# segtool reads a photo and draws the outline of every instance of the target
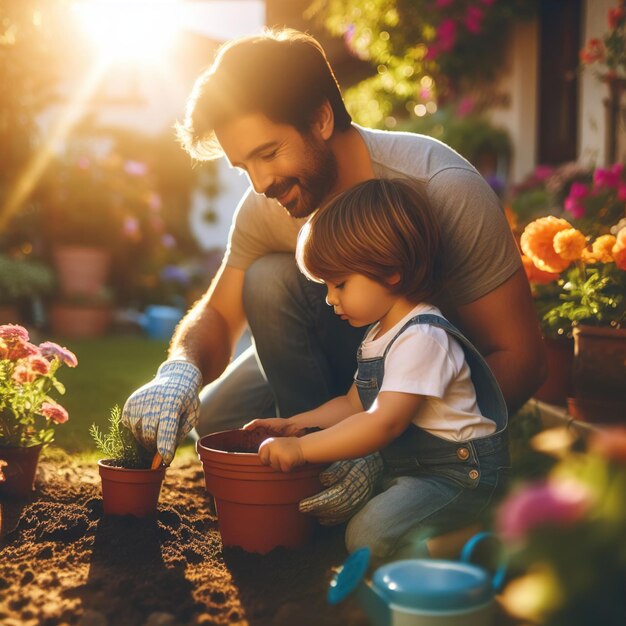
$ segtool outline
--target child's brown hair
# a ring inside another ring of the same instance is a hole
[[[372,179],[359,184],[337,196],[317,211],[302,229],[298,238],[296,257],[300,269],[309,278],[317,282],[332,281],[353,273],[364,275],[388,287],[390,292],[416,302],[429,301],[440,291],[442,278],[441,240],[438,226],[432,215],[424,190],[402,179]],[[392,285],[387,281],[395,275],[400,275],[400,280]]]

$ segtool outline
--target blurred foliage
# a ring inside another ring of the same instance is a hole
[[[317,19],[334,35],[342,36],[355,56],[369,60],[377,70],[377,74],[346,91],[346,102],[356,121],[369,126],[389,126],[390,116],[405,117],[419,104],[434,101],[441,102],[471,91],[489,98],[491,85],[504,59],[503,53],[511,25],[515,20],[531,18],[536,12],[537,0],[438,0],[368,0],[358,3],[347,0],[317,0],[308,8],[307,17]]]
[[[35,297],[47,296],[52,293],[55,285],[54,275],[50,267],[41,263],[20,258],[11,258],[0,254],[0,304],[16,304],[22,300]]]

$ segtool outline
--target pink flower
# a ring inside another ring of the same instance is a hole
[[[570,196],[565,199],[564,204],[565,209],[573,218],[578,219],[584,217],[586,211],[584,205],[579,202],[577,198],[576,199]]]
[[[484,15],[482,10],[475,6],[470,5],[467,10],[464,22],[466,27],[468,31],[474,34],[480,33],[483,19]]]
[[[623,167],[620,163],[616,163],[609,169],[597,168],[594,173],[594,186],[598,187],[617,188],[620,182]]]
[[[589,40],[585,48],[580,51],[580,59],[583,64],[591,64],[604,59],[605,55],[605,50],[604,45],[600,39],[596,38]]]
[[[40,414],[57,424],[61,424],[67,422],[69,418],[68,414],[65,408],[55,402],[50,400],[50,401],[43,402],[40,410]]]
[[[439,47],[436,43],[433,43],[428,46],[426,54],[424,55],[424,59],[427,60],[433,60],[437,58],[441,51]]]
[[[25,365],[34,373],[40,375],[47,375],[50,371],[50,365],[49,361],[40,355],[30,355],[25,361]]]
[[[553,168],[547,165],[537,165],[533,173],[533,176],[536,181],[540,182],[544,181],[550,177],[553,173]]]
[[[585,184],[577,182],[574,182],[571,186],[569,192],[569,197],[573,198],[577,200],[583,199],[589,195],[589,190]]]
[[[71,368],[76,367],[78,363],[77,358],[72,351],[53,342],[47,342],[40,344],[39,348],[41,351],[42,356],[49,360],[53,358],[57,358],[66,365]]]
[[[7,358],[14,361],[28,357],[32,355],[39,355],[40,353],[39,348],[31,343],[20,339],[12,342],[7,342],[8,348],[9,348]]]
[[[20,339],[26,343],[29,339],[29,335],[27,330],[21,326],[13,324],[9,324],[5,325],[0,325],[0,338],[7,340],[10,342],[14,340]]]
[[[25,363],[21,363],[16,365],[11,376],[12,380],[16,382],[21,385],[32,382],[37,378],[37,374],[30,369]]]
[[[464,117],[470,114],[474,111],[475,106],[475,102],[473,98],[467,96],[462,98],[457,107],[457,115],[460,117]]]
[[[457,25],[455,21],[451,19],[444,19],[437,29],[437,38],[440,50],[446,52],[452,50],[456,42],[457,30]]]
[[[580,520],[592,504],[592,495],[584,485],[570,480],[558,482],[541,482],[530,485],[522,490],[512,494],[504,500],[498,512],[497,525],[504,539],[514,541],[522,539],[537,528],[549,526],[556,527],[571,525]]]
[[[617,199],[620,201],[626,201],[626,183],[619,183],[617,191]]]
[[[625,12],[623,7],[619,6],[619,7],[610,8],[608,12],[608,19],[609,29],[613,30],[619,27],[625,16]]]

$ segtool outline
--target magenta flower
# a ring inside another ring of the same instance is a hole
[[[436,43],[431,43],[428,47],[426,54],[424,55],[424,59],[427,60],[433,60],[437,58],[441,51],[439,47]]]
[[[498,511],[497,526],[503,538],[512,541],[523,539],[533,530],[543,527],[555,527],[569,526],[580,520],[589,509],[592,503],[592,495],[588,488],[581,484],[573,481],[563,481],[559,482],[541,482],[530,485],[506,498]]]
[[[571,185],[569,193],[569,197],[579,200],[584,198],[589,195],[589,190],[585,184],[577,182],[575,182]]]
[[[477,34],[481,32],[482,23],[484,15],[482,10],[475,6],[470,5],[467,10],[464,22],[467,30],[473,34]]]
[[[0,325],[0,338],[6,340],[10,342],[17,339],[21,339],[25,342],[29,341],[29,335],[27,330],[21,326],[13,324],[7,324],[5,325]]]
[[[616,163],[610,169],[597,168],[594,173],[594,186],[597,187],[617,188],[620,182],[623,167],[620,163]]]
[[[53,358],[58,358],[63,363],[69,367],[76,367],[78,363],[77,358],[72,351],[53,342],[44,342],[39,346],[42,356],[49,360]]]
[[[475,102],[473,98],[467,96],[462,98],[457,107],[457,115],[460,117],[464,117],[471,114],[475,108]]]
[[[40,414],[57,424],[61,424],[67,422],[69,418],[69,416],[65,408],[51,400],[49,401],[43,402],[40,410]]]
[[[565,209],[573,218],[578,219],[583,218],[586,212],[584,205],[580,203],[578,199],[570,196],[565,199],[564,204]]]
[[[617,191],[617,199],[620,201],[626,201],[626,183],[619,183]]]
[[[450,18],[443,20],[437,29],[437,38],[440,51],[448,52],[453,49],[456,42],[457,30],[457,25],[455,21]]]

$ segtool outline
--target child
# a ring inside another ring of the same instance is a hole
[[[315,409],[286,419],[278,418],[251,421],[245,428],[266,428],[268,433],[282,436],[265,440],[258,451],[262,462],[285,472],[306,462],[319,463],[359,457],[379,450],[384,462],[383,488],[349,521],[345,541],[350,551],[367,544],[377,558],[414,556],[424,551],[425,539],[474,522],[489,504],[498,484],[499,472],[509,465],[506,438],[507,410],[495,378],[480,355],[431,303],[441,286],[441,240],[423,193],[403,180],[372,179],[353,187],[316,212],[300,233],[296,253],[299,267],[310,279],[327,284],[327,302],[341,318],[356,327],[371,325],[358,351],[358,369],[348,394],[335,398]],[[305,434],[313,426],[322,430]]]

